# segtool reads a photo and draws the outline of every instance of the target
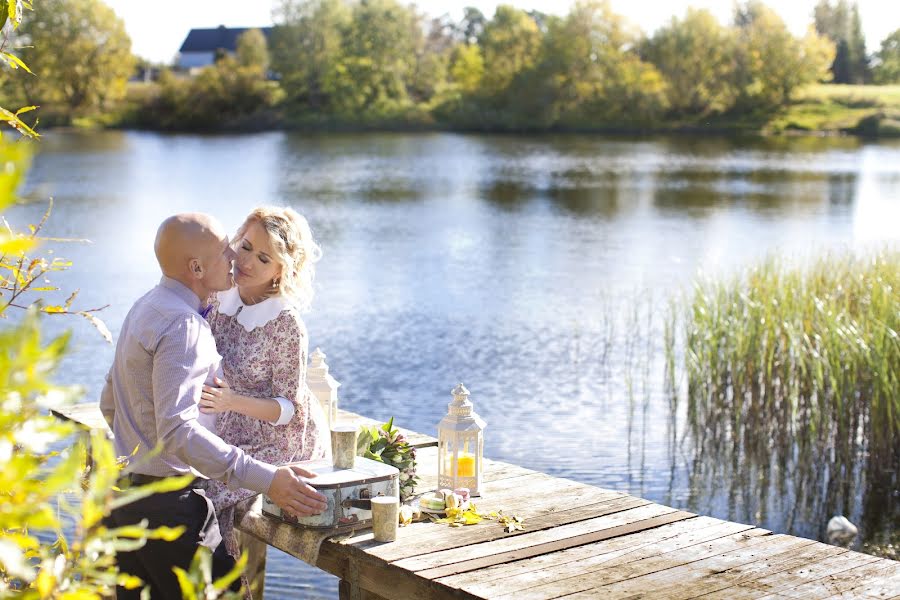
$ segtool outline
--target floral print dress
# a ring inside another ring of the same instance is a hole
[[[233,412],[218,413],[216,423],[217,433],[225,442],[243,449],[249,456],[267,463],[278,465],[295,461],[322,458],[327,454],[328,432],[324,414],[318,401],[309,390],[306,380],[308,341],[306,328],[296,309],[283,297],[275,296],[253,305],[243,305],[236,287],[219,293],[207,318],[210,324],[222,362],[223,377],[235,392],[257,398],[283,398],[294,404],[295,412],[288,424],[278,425]],[[215,505],[223,538],[230,555],[237,557],[240,553],[233,534],[234,504],[257,494],[247,489],[231,489],[219,481],[209,480],[207,494]]]

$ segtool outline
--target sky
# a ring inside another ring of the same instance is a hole
[[[134,0],[105,0],[124,21],[132,41],[134,53],[154,62],[171,63],[190,28],[224,26],[232,27],[253,27],[272,25],[272,8],[278,4],[277,0],[257,0],[251,3],[241,0],[191,0],[179,3],[173,10],[160,10],[159,3]],[[682,16],[688,6],[708,9],[724,23],[730,22],[733,0],[611,0],[613,11],[624,16],[647,33],[651,33],[675,15]],[[900,26],[900,2],[885,0],[857,0],[860,11],[868,52],[876,51],[885,37]],[[767,4],[776,10],[794,33],[801,35],[812,21],[812,12],[817,0],[767,0]],[[423,13],[435,17],[448,14],[455,19],[461,18],[464,6],[475,6],[490,18],[499,2],[488,0],[421,0],[415,3]],[[507,0],[503,2],[528,10],[533,9],[548,13],[565,14],[571,4],[564,0]]]

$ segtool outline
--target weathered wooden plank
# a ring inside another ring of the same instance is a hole
[[[616,594],[642,593],[649,588],[669,600],[685,600],[709,592],[724,588],[742,579],[746,581],[781,569],[781,565],[797,554],[816,543],[811,540],[781,535],[773,535],[763,544],[742,550],[736,551],[729,550],[719,555],[610,586],[607,590]]]
[[[59,418],[71,421],[90,429],[96,429],[105,430],[110,436],[112,434],[99,408],[99,402],[87,402],[51,409],[51,413]]]
[[[894,574],[886,577],[869,583],[852,591],[860,598],[886,600],[895,600],[900,599],[900,574]]]
[[[361,551],[337,542],[325,541],[321,549],[317,566],[331,573],[339,572],[349,587],[354,583],[361,589],[384,598],[402,600],[411,599],[448,600],[478,600],[478,597],[461,590],[456,590],[422,578],[416,577],[414,573],[394,567],[382,561],[373,560]]]
[[[529,490],[528,494],[521,493],[514,487],[501,493],[495,490],[488,498],[474,500],[480,513],[487,514],[493,511],[500,511],[508,515],[513,514],[526,520],[529,530],[536,526],[535,519],[548,517],[560,513],[589,506],[596,506],[630,499],[639,500],[621,493],[578,484],[568,487],[560,487],[551,479],[537,479],[530,477],[526,479],[517,478],[507,481],[521,481],[520,485]],[[417,538],[417,543],[428,543],[428,537],[443,541],[447,537],[446,526],[420,529]],[[465,529],[455,533],[462,539],[469,537],[476,540],[482,532],[484,527]],[[586,518],[599,515],[591,515],[589,509]],[[575,512],[570,515],[575,520]]]
[[[776,594],[767,594],[756,589],[739,587],[740,588],[728,588],[698,597],[698,600],[760,600],[764,597],[770,600],[788,600],[789,597]]]
[[[793,588],[780,590],[779,594],[795,598],[817,598],[821,599],[830,598],[859,598],[861,594],[859,589],[878,581],[886,580],[890,575],[900,573],[900,568],[891,564],[895,561],[881,559],[851,569],[829,574],[819,579]],[[900,589],[896,589],[897,593],[900,593]]]
[[[590,508],[577,507],[572,513],[555,511],[555,506],[546,506],[537,514],[521,511],[515,506],[508,510],[509,506],[504,507],[505,514],[525,515],[525,530],[508,532],[498,523],[487,520],[477,525],[463,528],[451,528],[443,524],[427,523],[417,528],[402,528],[396,543],[389,545],[379,544],[361,537],[353,542],[374,555],[386,560],[392,561],[432,552],[451,549],[525,534],[556,526],[623,511],[650,503],[642,500],[614,494],[606,500],[589,504]],[[600,498],[604,497],[600,490],[594,490]],[[482,512],[486,512],[490,509],[478,508]],[[585,498],[584,502],[589,502],[593,498]]]
[[[397,566],[413,571],[417,571],[514,550],[518,550],[539,544],[572,538],[584,534],[588,534],[677,512],[672,508],[651,504],[633,509],[536,532],[526,532],[517,536],[513,536],[482,543],[471,544],[461,548],[433,552],[404,559],[394,562]],[[683,518],[688,518],[693,515],[684,512]]]
[[[694,514],[680,511],[591,533],[584,534],[565,539],[542,543],[530,547],[498,553],[492,555],[419,571],[418,575],[429,579],[444,577],[449,575],[473,571],[498,564],[535,557],[547,553],[551,553],[645,530],[650,529],[681,520],[695,518]]]
[[[700,597],[707,598],[710,594],[721,593],[718,597],[728,598],[730,593],[736,593],[737,589],[749,589],[744,586],[755,579],[768,576],[774,573],[799,568],[805,565],[848,552],[845,549],[825,544],[813,543],[782,555],[776,555],[757,562],[745,564],[723,571],[717,571],[699,580],[690,595],[684,596],[689,598]],[[746,594],[757,596],[761,594],[759,590],[753,589]],[[668,592],[677,595],[676,590],[672,589]]]
[[[562,578],[580,574],[616,560],[619,565],[754,529],[752,526],[728,522],[708,517],[698,517],[629,535],[559,552],[441,579],[441,583],[487,597],[500,593],[508,593]]]
[[[558,577],[543,584],[498,595],[494,598],[515,598],[519,599],[554,598],[568,594],[574,594],[639,577],[715,556],[727,551],[735,551],[764,544],[773,536],[766,530],[753,529],[739,533],[634,561],[621,562],[614,560],[596,567],[589,567],[575,573],[571,567]]]
[[[773,592],[784,595],[786,590],[793,588],[829,575],[838,573],[879,560],[877,557],[855,552],[846,552],[805,565],[799,568],[782,571],[748,582],[745,587],[752,587],[767,592]]]

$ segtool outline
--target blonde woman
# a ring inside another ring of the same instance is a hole
[[[253,210],[238,231],[232,244],[236,254],[233,269],[235,286],[226,292],[218,292],[207,317],[221,355],[224,379],[215,379],[216,386],[204,386],[200,402],[200,412],[216,415],[216,429],[222,439],[245,450],[250,456],[274,464],[325,457],[329,436],[322,409],[306,384],[308,341],[306,329],[300,314],[311,306],[315,264],[322,255],[305,218],[290,208],[259,207]],[[238,557],[239,549],[233,534],[234,504],[256,493],[245,489],[230,489],[220,482],[211,480],[208,493],[216,507],[222,534],[230,555]]]

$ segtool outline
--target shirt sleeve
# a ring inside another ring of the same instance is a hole
[[[198,423],[199,410],[198,402],[210,365],[204,358],[214,352],[214,339],[199,315],[179,318],[163,332],[154,350],[152,382],[157,435],[164,449],[209,478],[222,481],[230,488],[243,488],[263,493],[268,491],[277,467],[253,459],[238,448],[230,445]]]
[[[104,386],[101,392],[100,401],[100,411],[111,430],[113,428],[113,424],[115,411],[114,400],[112,390],[112,378],[111,380],[112,367],[106,374]]]
[[[277,397],[273,399],[278,402],[281,411],[278,420],[273,424],[279,426],[288,424],[296,412],[294,404],[285,398]]]

